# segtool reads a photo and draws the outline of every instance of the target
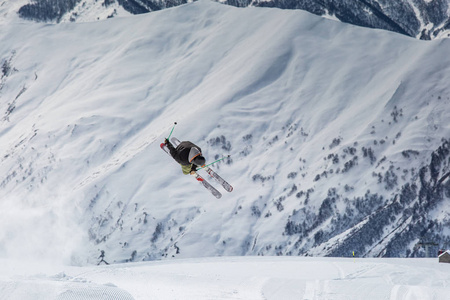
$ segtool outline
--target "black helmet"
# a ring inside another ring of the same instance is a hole
[[[196,156],[193,160],[193,163],[198,166],[202,166],[205,165],[206,160],[205,159],[202,155],[200,155]]]

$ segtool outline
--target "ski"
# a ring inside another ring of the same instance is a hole
[[[222,198],[222,194],[208,182],[200,175],[197,173],[196,173],[193,175],[198,182],[199,182],[208,190],[218,199]],[[162,142],[160,146],[163,151],[165,151],[168,155],[172,156],[170,154],[170,151],[167,146],[163,143]]]
[[[220,184],[221,184],[224,189],[229,192],[231,192],[233,191],[233,187],[219,175],[209,167],[204,167],[205,171]],[[172,143],[173,143],[175,147],[179,145],[180,143],[180,142],[176,137],[172,137]]]
[[[222,194],[208,182],[200,175],[197,173],[194,174],[194,175],[197,181],[198,181],[207,189],[218,199],[220,199],[222,196]]]
[[[206,166],[205,171],[219,183],[221,184],[224,189],[228,192],[232,192],[233,191],[233,187],[219,175],[209,167],[207,167]]]

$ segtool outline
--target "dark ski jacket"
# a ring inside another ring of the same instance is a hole
[[[201,148],[191,142],[187,141],[183,141],[175,148],[171,143],[167,143],[167,147],[169,148],[171,156],[181,165],[182,165],[182,169],[184,174],[189,174],[191,170],[195,172],[195,166],[190,162],[189,161],[189,156],[192,148],[196,148],[201,154]]]

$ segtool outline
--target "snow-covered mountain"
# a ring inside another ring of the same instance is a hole
[[[342,0],[338,1],[334,0],[324,0],[320,1],[310,0],[221,0],[220,2],[238,6],[276,7],[286,9],[300,9],[308,11],[315,14],[352,24],[365,27],[383,29],[396,32],[421,39],[427,40],[437,38],[448,37],[450,33],[450,9],[448,0],[356,0]]]
[[[298,10],[276,10],[264,8],[237,8],[207,1],[201,1],[157,12],[91,23],[38,24],[13,18],[3,24],[0,31],[0,109],[2,113],[0,132],[0,172],[0,257],[62,260],[74,264],[97,263],[102,250],[108,263],[173,258],[240,255],[311,255],[318,256],[399,257],[424,256],[426,251],[417,243],[434,243],[443,248],[450,248],[450,148],[449,40],[422,41],[385,31],[367,29],[329,20]],[[215,169],[234,186],[234,191],[217,200],[189,176],[182,175],[180,167],[158,147],[176,122],[174,136],[197,143],[209,161],[230,153],[232,159],[216,164]]]
[[[218,0],[219,2],[239,7],[255,6],[260,7],[273,7],[285,9],[300,9],[322,16],[365,27],[385,29],[425,40],[446,37],[450,36],[450,9],[448,0],[355,0],[325,0],[321,1],[309,0]],[[67,22],[94,21],[129,14],[139,14],[159,10],[184,4],[193,0],[100,0],[16,0],[14,4],[15,10],[22,18],[48,22]]]

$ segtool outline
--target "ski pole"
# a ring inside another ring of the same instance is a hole
[[[173,132],[175,127],[177,124],[177,122],[174,122],[174,124],[170,133],[168,137],[167,136],[167,140],[169,140]]]
[[[226,158],[228,158],[231,156],[229,155],[227,156],[225,156],[211,163],[201,167],[202,168],[197,169],[197,171],[203,169],[216,163]]]

